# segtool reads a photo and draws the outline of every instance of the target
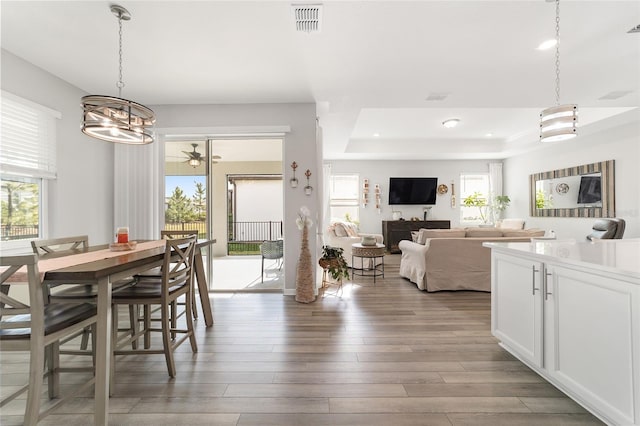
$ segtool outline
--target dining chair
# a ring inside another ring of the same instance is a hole
[[[115,347],[112,355],[141,354],[164,354],[170,378],[176,376],[176,370],[173,352],[188,338],[193,352],[197,352],[197,346],[192,319],[193,262],[196,245],[196,235],[185,238],[167,239],[160,276],[139,276],[135,285],[127,287],[112,295],[112,301],[114,305],[128,305],[143,306],[144,312],[142,319],[143,325],[142,330],[135,329],[127,339],[120,339],[117,335],[117,317],[113,317],[113,339]],[[172,305],[181,296],[185,296],[185,328],[178,328],[175,319],[177,315]],[[146,344],[151,332],[158,332],[162,334],[163,350],[151,348]],[[152,327],[151,308],[154,305],[159,305],[161,328]],[[127,344],[145,335],[145,349],[123,349]],[[173,339],[172,335],[183,334],[180,338]]]
[[[279,266],[279,270],[282,266],[283,252],[283,240],[275,240],[271,241],[264,241],[260,246],[260,250],[262,259],[262,263],[261,282],[264,282],[264,263],[265,259],[272,259],[277,260],[277,265]]]
[[[192,236],[198,237],[199,231],[191,229],[193,230],[160,230],[161,239],[167,240],[179,238],[184,238]],[[144,281],[144,278],[155,278],[157,283],[162,274],[162,267],[157,267],[135,276],[136,282],[145,282],[145,285],[154,285],[148,280]],[[183,302],[176,301],[171,305],[172,313],[172,327],[176,328],[177,320],[185,311],[178,312],[178,307],[186,304]],[[195,286],[196,282],[194,279],[193,284],[194,288],[192,292],[192,311],[194,319],[198,319],[198,313],[197,308]],[[140,319],[137,307],[131,307],[129,311],[133,310],[138,321],[144,321],[144,317]],[[145,336],[145,348],[148,348],[150,343],[148,333]],[[175,334],[171,336],[174,338]],[[134,345],[138,343],[135,341]]]
[[[40,257],[44,256],[51,257],[77,254],[85,252],[89,246],[88,235],[78,235],[80,236],[65,237],[50,239],[34,240],[30,242],[34,253]],[[73,285],[69,286],[62,283],[60,284],[49,284],[43,288],[46,298],[45,303],[91,303],[95,304],[97,300],[97,287],[91,284],[83,285]],[[81,332],[82,338],[79,351],[65,350],[62,352],[67,354],[88,355],[93,355],[93,351],[87,352],[89,339],[91,335],[90,329],[87,328]],[[116,293],[121,287],[132,284],[134,279],[126,279],[112,284],[112,291]],[[60,343],[64,344],[78,336],[71,336],[66,340]],[[55,287],[65,287],[62,289],[51,290]]]
[[[95,327],[97,318],[96,306],[88,303],[47,303],[43,289],[37,263],[39,258],[34,254],[18,256],[0,256],[0,266],[2,271],[0,278],[0,351],[27,351],[30,355],[28,384],[0,401],[0,408],[27,390],[27,397],[23,424],[34,425],[60,403],[77,394],[93,383],[93,377],[82,386],[74,385],[75,391],[59,400],[45,411],[40,412],[40,400],[46,363],[46,375],[48,379],[48,394],[50,399],[59,397],[59,373],[67,370],[60,368],[59,348],[60,340],[81,331],[86,327]],[[25,280],[28,284],[28,300],[17,300],[27,298],[15,296],[10,290],[13,285],[23,288]]]

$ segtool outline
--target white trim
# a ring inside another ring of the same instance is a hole
[[[275,126],[231,126],[209,127],[184,127],[162,128],[154,128],[156,134],[168,135],[166,141],[171,141],[175,139],[183,139],[187,137],[192,138],[201,135],[205,137],[213,137],[217,138],[222,137],[284,137],[286,133],[290,133],[292,128],[288,125],[279,125]]]
[[[62,119],[62,114],[58,111],[39,104],[6,91],[2,90],[1,89],[0,93],[2,97],[5,97],[14,101],[46,113],[57,119]]]

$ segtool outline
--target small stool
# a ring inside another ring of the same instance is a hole
[[[356,275],[373,277],[374,282],[374,286],[378,275],[384,277],[384,260],[385,248],[384,244],[377,243],[375,246],[365,246],[360,243],[352,244],[352,281]],[[355,263],[355,258],[361,258],[361,268],[356,268]],[[369,265],[367,268],[365,265],[365,259],[368,259]],[[381,259],[380,264],[377,264],[377,259]]]

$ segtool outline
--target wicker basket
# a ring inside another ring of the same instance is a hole
[[[334,258],[328,259],[323,258],[319,259],[319,265],[324,269],[334,268],[338,268],[341,266],[339,258]]]

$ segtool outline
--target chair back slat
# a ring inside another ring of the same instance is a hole
[[[36,330],[39,334],[44,335],[44,300],[37,263],[38,259],[36,254],[17,256],[6,256],[0,257],[0,267],[6,267],[2,277],[2,284],[3,290],[0,294],[0,329],[26,329]],[[25,281],[22,267],[26,267],[29,296],[28,304],[9,296],[10,286],[15,285],[23,286]],[[17,319],[15,316],[29,314],[26,318]],[[9,279],[16,274],[15,280]],[[36,323],[38,327],[33,328]]]
[[[166,242],[163,266],[163,275],[162,279],[163,283],[163,292],[168,290],[172,287],[187,285],[191,285],[193,270],[193,262],[195,250],[196,236],[192,236],[185,238],[168,239]]]
[[[80,236],[56,238],[55,239],[37,240],[31,241],[31,245],[34,253],[40,256],[53,253],[62,252],[72,252],[78,250],[79,248],[86,249],[88,246],[88,235],[80,235]]]
[[[161,239],[179,239],[188,237],[194,235],[197,237],[199,233],[198,230],[160,230]]]

